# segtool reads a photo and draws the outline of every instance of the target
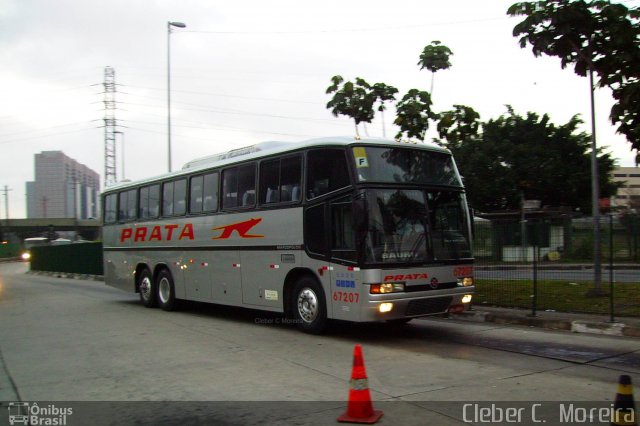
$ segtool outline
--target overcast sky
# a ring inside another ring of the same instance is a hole
[[[429,90],[431,74],[416,65],[423,47],[437,39],[453,50],[452,69],[436,73],[433,97],[435,111],[449,110],[455,103],[473,106],[485,121],[503,114],[508,103],[519,113],[548,113],[554,123],[563,124],[579,113],[589,131],[589,81],[561,68],[557,58],[535,58],[529,48],[521,49],[511,31],[518,20],[505,16],[511,1],[483,0],[414,1],[342,0],[278,1],[150,0],[0,0],[0,148],[1,152],[0,187],[9,186],[10,218],[26,217],[25,182],[34,179],[34,153],[56,149],[97,171],[104,181],[103,79],[106,65],[115,68],[118,130],[124,132],[126,178],[139,179],[161,174],[167,171],[166,101],[167,21],[182,21],[188,26],[171,34],[173,170],[194,158],[268,140],[298,140],[337,135],[354,135],[353,124],[346,118],[334,118],[325,106],[330,97],[324,93],[333,75],[340,74],[346,79],[363,78],[371,83],[382,82],[395,86],[403,93],[412,88]],[[607,120],[612,102],[609,90],[596,91],[598,145],[606,146],[622,166],[632,166],[634,157],[628,144]],[[379,115],[367,129],[370,136],[382,136],[382,121]],[[392,110],[385,115],[387,136],[395,135]],[[122,177],[120,136],[118,139],[118,179]],[[5,218],[4,202],[1,198],[0,218]],[[627,6],[640,6],[640,1],[629,0]]]

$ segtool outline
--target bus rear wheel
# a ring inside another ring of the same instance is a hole
[[[312,334],[319,334],[325,329],[327,322],[327,316],[326,301],[324,293],[321,287],[316,280],[310,277],[302,277],[297,281],[295,285],[291,302],[291,311],[293,314],[297,327],[304,332]]]
[[[158,274],[156,278],[156,286],[158,306],[166,311],[172,311],[176,309],[175,288],[174,283],[170,272],[166,269],[162,269]]]
[[[152,308],[156,306],[156,295],[155,286],[153,283],[153,279],[150,271],[145,268],[140,273],[138,284],[138,290],[141,302],[144,306],[148,308]]]

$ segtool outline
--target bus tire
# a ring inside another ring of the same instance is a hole
[[[291,309],[294,319],[298,328],[304,332],[312,334],[320,334],[325,329],[327,322],[327,316],[326,301],[324,292],[318,282],[312,277],[306,276],[300,278],[296,283],[292,292]]]
[[[156,306],[157,303],[155,286],[151,272],[146,268],[141,270],[138,280],[138,290],[140,298],[142,305],[148,308],[152,308]]]
[[[157,302],[159,307],[166,311],[172,311],[176,309],[175,286],[170,271],[163,269],[158,272],[156,279]]]

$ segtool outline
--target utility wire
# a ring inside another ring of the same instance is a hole
[[[303,138],[312,137],[317,137],[312,135],[298,134],[275,132],[258,131],[249,129],[241,128],[222,128],[220,129],[210,129],[212,130],[233,131],[237,132],[252,133],[284,136],[305,137]],[[158,131],[136,127],[129,126],[128,129],[132,130],[152,133],[166,135],[166,132]],[[196,137],[189,135],[178,134],[174,134],[174,136],[186,138],[191,139],[197,139],[211,141],[212,137]],[[175,126],[178,127],[185,127],[183,126]]]
[[[80,121],[82,122],[69,123],[50,127],[42,129],[37,129],[18,132],[8,133],[4,134],[0,134],[0,138],[2,137],[13,136],[31,133],[38,132],[42,132],[63,127],[67,127],[76,125],[81,124],[86,124],[89,122],[85,121]]]
[[[296,103],[316,105],[324,105],[324,103],[314,102],[309,101],[295,100],[272,98],[250,97],[251,96],[232,95],[197,91],[177,90],[172,89],[172,92],[193,94],[220,97],[234,98],[250,100],[255,100],[273,102],[279,102]],[[124,87],[128,87],[146,90],[162,91],[166,92],[166,89],[145,87],[129,85],[124,85]],[[117,92],[120,94],[131,94],[129,95],[144,97],[141,95],[124,92]],[[162,99],[160,98],[156,98],[148,97],[154,99]]]
[[[53,133],[45,135],[20,138],[8,140],[0,141],[0,144],[4,144],[22,141],[27,140],[47,138],[54,136],[73,133],[81,132],[89,130],[93,130],[97,127],[91,127],[89,128],[79,129],[75,130]]]
[[[190,111],[209,112],[222,114],[243,115],[265,117],[293,120],[302,120],[316,122],[335,123],[335,120],[310,117],[288,116],[272,114],[256,113],[247,111],[233,110],[216,109],[204,107],[199,107],[198,105],[190,104],[185,105],[196,106],[199,108],[181,108],[179,109]],[[154,108],[166,108],[166,106],[127,102],[127,105],[132,105],[149,107]],[[176,104],[181,104],[180,102],[176,102]]]

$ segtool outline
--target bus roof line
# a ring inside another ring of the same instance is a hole
[[[170,178],[176,178],[196,172],[231,165],[238,162],[262,158],[271,155],[281,154],[302,149],[334,145],[339,146],[344,146],[361,144],[408,147],[445,153],[451,153],[448,149],[431,142],[427,142],[416,144],[405,143],[390,139],[374,138],[363,138],[357,139],[346,136],[311,139],[297,142],[277,141],[268,141],[192,160],[186,163],[181,170],[135,181],[121,182],[104,189],[103,193],[157,181]]]

